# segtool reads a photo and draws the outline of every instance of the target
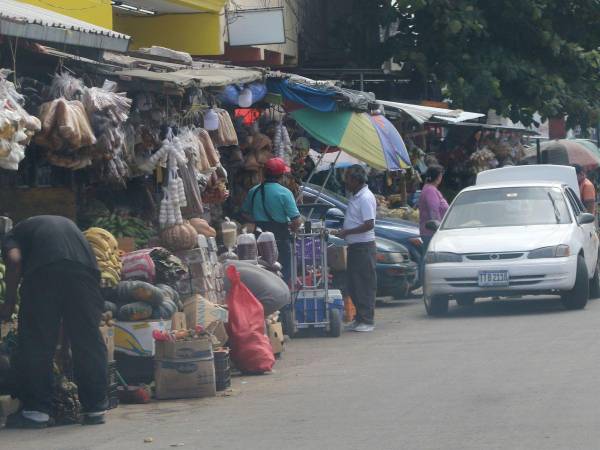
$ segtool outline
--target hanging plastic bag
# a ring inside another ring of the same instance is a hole
[[[241,281],[239,271],[232,265],[227,268],[227,276],[232,285],[227,296],[227,303],[229,311],[229,317],[227,325],[227,330],[230,338],[231,350],[231,357],[240,371],[247,373],[264,373],[272,370],[275,360],[269,338],[264,333],[264,310],[262,305]]]

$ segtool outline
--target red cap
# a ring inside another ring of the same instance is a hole
[[[272,158],[268,160],[265,164],[265,170],[268,175],[276,176],[280,176],[291,172],[290,168],[287,166],[282,158],[276,157],[277,158]]]

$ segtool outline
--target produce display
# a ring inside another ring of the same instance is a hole
[[[120,282],[122,265],[117,241],[113,235],[105,229],[97,227],[92,227],[85,231],[84,234],[89,243],[96,257],[101,274],[101,281],[103,286],[108,287],[116,286]]]
[[[105,217],[98,218],[94,222],[94,227],[103,228],[117,238],[128,237],[134,238],[137,247],[145,247],[150,238],[154,235],[153,229],[149,227],[140,219],[133,217],[123,217],[116,214],[112,214]]]
[[[198,231],[187,221],[180,224],[177,224],[164,229],[160,235],[161,241],[166,248],[172,251],[178,251],[191,249],[197,246]]]
[[[156,286],[143,281],[121,281],[116,287],[104,292],[106,302],[105,309],[108,311],[104,314],[112,316],[112,311],[117,310],[116,316],[119,321],[139,321],[153,319],[170,319],[174,313],[180,310],[182,306],[178,293],[170,286],[160,284]]]

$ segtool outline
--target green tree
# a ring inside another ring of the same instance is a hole
[[[374,51],[370,51],[370,58],[382,60],[394,56],[396,60],[405,62],[404,71],[408,77],[426,77],[439,83],[454,107],[485,112],[490,108],[516,121],[531,124],[533,112],[539,111],[544,117],[568,116],[568,125],[590,126],[599,120],[600,106],[600,0],[399,0],[395,1],[363,0],[354,4],[363,29],[365,20],[377,19],[379,24],[386,25],[395,20],[399,20],[399,32]]]

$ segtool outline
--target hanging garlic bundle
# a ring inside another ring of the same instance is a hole
[[[187,206],[187,200],[182,179],[179,175],[178,169],[179,165],[185,165],[188,161],[182,143],[179,138],[174,136],[170,127],[160,149],[147,160],[144,166],[144,170],[152,172],[157,165],[166,166],[169,176],[167,185],[163,190],[163,198],[161,202],[159,217],[159,223],[161,228],[165,228],[183,223],[181,208]]]
[[[282,121],[280,121],[277,126],[275,133],[274,140],[274,152],[276,156],[282,158],[289,165],[291,161],[292,155],[292,146],[288,131],[286,127],[284,126]]]

